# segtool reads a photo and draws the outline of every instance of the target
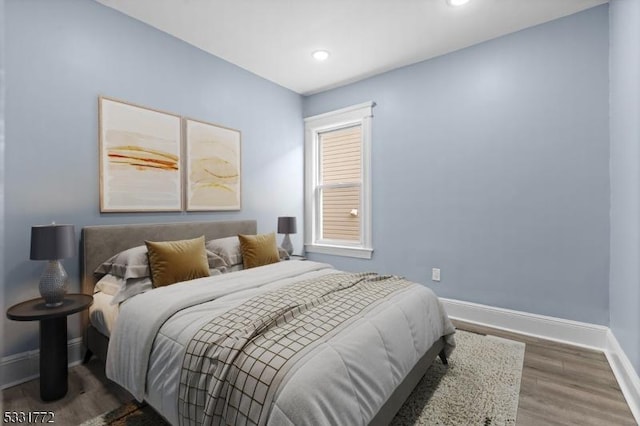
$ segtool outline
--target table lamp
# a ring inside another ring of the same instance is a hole
[[[30,260],[48,260],[48,263],[40,279],[39,288],[40,293],[47,307],[54,307],[62,305],[67,290],[68,276],[60,260],[66,258],[72,257],[76,255],[75,233],[73,225],[58,225],[54,223],[48,225],[43,225],[33,226],[31,230],[31,243]]]
[[[297,230],[296,227],[296,217],[278,217],[278,234],[285,234],[281,245],[284,250],[291,256],[293,252],[293,247],[290,239],[289,234],[295,234]]]

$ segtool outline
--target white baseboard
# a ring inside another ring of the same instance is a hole
[[[608,331],[607,338],[607,345],[605,349],[605,353],[616,378],[626,400],[637,422],[640,424],[640,379],[631,362],[622,348],[611,330]]]
[[[5,357],[0,360],[1,377],[0,384],[0,389],[5,389],[39,377],[39,350],[33,350]],[[68,341],[68,359],[70,367],[78,364],[82,361],[83,353],[82,337],[79,337]]]
[[[573,345],[603,351],[606,347],[608,327],[604,326],[558,318],[495,307],[451,299],[441,298],[447,312],[451,318],[475,323],[498,329]]]
[[[549,340],[602,351],[606,356],[627,402],[636,420],[640,425],[640,378],[609,327],[558,318],[500,308],[452,299],[440,298],[450,318],[494,328]]]

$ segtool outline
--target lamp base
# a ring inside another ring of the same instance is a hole
[[[293,247],[290,238],[289,234],[285,234],[281,245],[284,250],[291,256],[293,252]]]
[[[40,293],[45,302],[45,307],[56,307],[62,305],[64,297],[67,291],[68,276],[64,268],[59,260],[51,260],[48,263],[40,279],[39,288]]]

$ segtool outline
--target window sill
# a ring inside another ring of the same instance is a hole
[[[343,246],[327,245],[309,244],[305,244],[305,252],[311,253],[315,253],[332,255],[365,259],[371,259],[373,251],[372,248],[355,247]]]

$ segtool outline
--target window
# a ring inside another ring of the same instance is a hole
[[[371,234],[371,170],[370,163],[371,141],[371,122],[373,102],[363,104],[311,117],[305,119],[305,251],[312,252],[366,258],[371,258],[372,253]]]

